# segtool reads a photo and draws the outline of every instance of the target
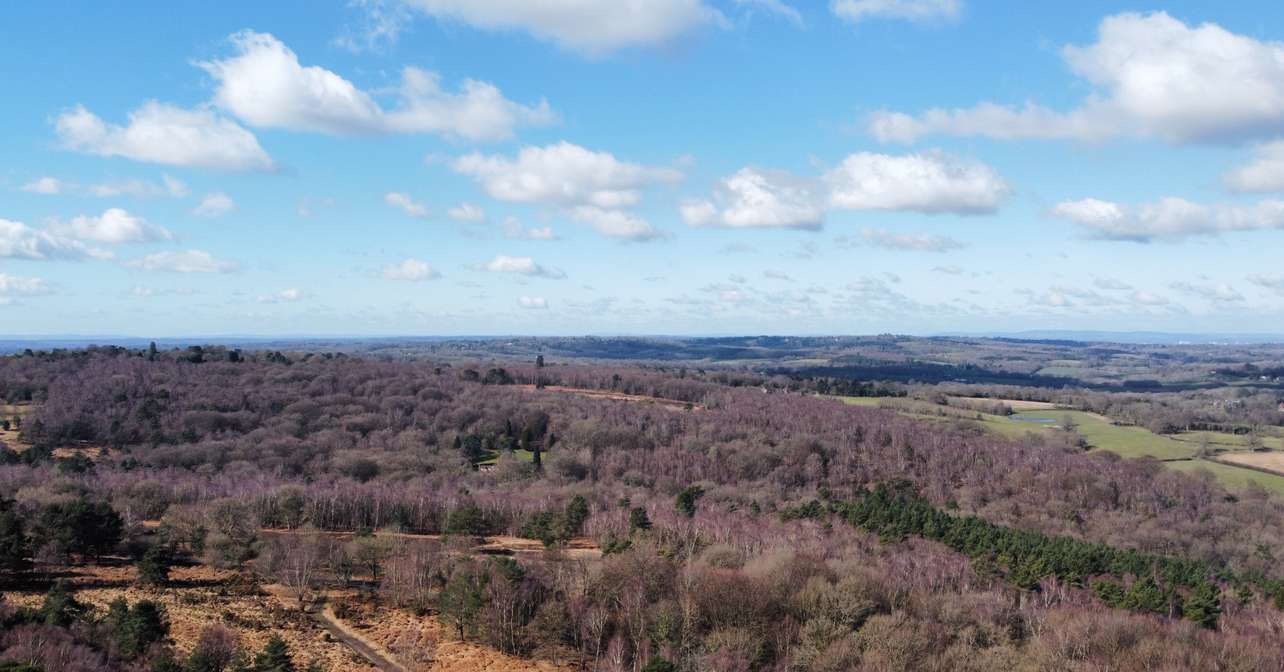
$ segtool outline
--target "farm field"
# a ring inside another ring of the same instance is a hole
[[[1210,448],[1225,450],[1244,450],[1249,448],[1249,436],[1244,434],[1234,434],[1223,432],[1194,431],[1180,433],[1173,436],[1174,440],[1192,444],[1197,447],[1206,442]],[[1263,447],[1269,450],[1284,450],[1284,439],[1279,436],[1263,435],[1259,437]]]
[[[1219,460],[1284,474],[1284,452],[1270,451],[1268,452],[1243,452],[1225,453],[1218,456]]]
[[[1029,433],[1059,429],[1065,417],[1072,419],[1078,431],[1093,448],[1110,451],[1127,458],[1148,456],[1164,461],[1167,467],[1189,472],[1205,468],[1226,486],[1242,488],[1255,483],[1273,492],[1284,494],[1284,474],[1276,475],[1223,463],[1194,458],[1200,439],[1207,438],[1213,445],[1242,446],[1245,440],[1236,435],[1216,432],[1194,432],[1171,437],[1155,434],[1142,427],[1116,425],[1098,414],[1074,410],[1058,410],[1051,403],[1038,409],[1024,410],[1007,417],[978,413],[918,400],[872,397],[841,397],[844,403],[861,406],[889,408],[910,417],[930,420],[971,419],[991,430],[1011,438],[1019,438]],[[1229,452],[1220,454],[1218,460],[1269,469],[1284,469],[1284,453],[1250,453]],[[1279,444],[1279,437],[1267,437],[1265,443],[1269,448]],[[1021,400],[991,400],[1007,403],[1015,408]]]
[[[480,466],[493,466],[498,464],[504,451],[489,451],[484,457],[475,463]],[[514,449],[511,453],[518,461],[529,463],[533,462],[533,451],[522,449]]]
[[[889,409],[908,415],[927,418],[958,417],[965,418],[974,418],[978,415],[984,415],[972,410],[941,405],[917,399],[898,397],[862,397],[844,396],[837,398],[850,405]]]
[[[1126,457],[1148,456],[1163,460],[1182,459],[1193,457],[1193,447],[1164,436],[1155,434],[1144,428],[1112,424],[1108,419],[1096,414],[1070,410],[1050,411],[1023,411],[1007,418],[999,418],[987,421],[991,423],[1000,422],[1027,424],[1035,424],[1048,420],[1047,426],[1060,429],[1063,419],[1069,418],[1076,424],[1077,430],[1092,446],[1114,452]]]
[[[1254,484],[1278,495],[1284,495],[1284,475],[1277,475],[1207,460],[1194,459],[1195,460],[1169,462],[1165,465],[1171,468],[1189,473],[1199,470],[1206,470],[1212,473],[1221,484],[1233,489],[1242,489]],[[1219,460],[1225,460],[1223,455]]]
[[[836,397],[846,404],[858,406],[875,408],[880,407],[883,402],[891,399],[884,397],[868,397],[846,396]]]
[[[1056,405],[1050,402],[1012,399],[994,399],[982,397],[952,397],[952,399],[977,403],[1000,402],[1005,404],[1017,411],[1055,409]]]

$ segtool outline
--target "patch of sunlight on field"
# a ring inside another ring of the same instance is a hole
[[[851,405],[889,409],[906,416],[924,419],[947,420],[955,419],[974,420],[983,415],[976,411],[937,404],[927,401],[903,397],[840,397],[838,398]]]
[[[1235,450],[1248,448],[1249,435],[1207,431],[1181,432],[1173,437],[1176,440],[1198,447],[1202,442],[1207,441],[1210,447],[1217,449],[1226,449]],[[1273,450],[1284,450],[1284,438],[1276,436],[1261,436],[1262,442],[1265,448]]]
[[[1037,433],[1049,428],[1045,425],[1030,423],[1014,422],[1003,416],[991,415],[983,415],[980,424],[993,431],[1010,438],[1020,438],[1030,433]]]
[[[1182,440],[1155,434],[1142,427],[1114,425],[1103,416],[1082,411],[1050,409],[1026,410],[1007,417],[969,412],[916,400],[880,397],[838,397],[845,403],[861,406],[891,408],[908,417],[930,420],[975,419],[977,423],[1003,436],[1018,439],[1030,433],[1059,430],[1065,418],[1069,416],[1077,426],[1077,430],[1094,449],[1105,450],[1130,458],[1148,456],[1167,461],[1165,465],[1188,473],[1200,469],[1207,469],[1222,485],[1235,489],[1241,489],[1255,482],[1273,493],[1284,495],[1284,476],[1202,460],[1191,460],[1200,442],[1190,440],[1191,435],[1207,434],[1212,439],[1223,441],[1247,440],[1239,436],[1217,432],[1187,433],[1181,436]],[[1272,447],[1282,440],[1278,437],[1265,437],[1266,446]],[[950,416],[942,416],[937,410],[947,412]]]
[[[501,452],[497,451],[491,451],[491,454],[480,460],[475,464],[482,465],[497,465],[501,456]],[[520,461],[525,462],[533,462],[533,452],[522,449],[516,449],[510,452]]]
[[[1021,423],[1020,418],[1037,419],[1051,419],[1057,428],[1068,415],[1077,425],[1077,430],[1093,447],[1117,453],[1125,457],[1151,456],[1160,459],[1178,459],[1191,457],[1196,447],[1151,432],[1141,427],[1115,425],[1099,415],[1078,411],[1060,411],[1030,411],[1022,412],[1008,418],[1008,422]]]
[[[1003,403],[1015,411],[1036,410],[1044,410],[1055,409],[1056,405],[1050,402],[998,398],[976,397],[964,397],[957,396],[949,398],[960,402],[982,404]]]
[[[886,397],[870,397],[848,396],[837,396],[836,398],[847,404],[852,405],[870,407],[878,407],[880,403]]]
[[[1069,366],[1045,366],[1036,371],[1035,375],[1055,377],[1076,377],[1084,374],[1085,370],[1081,368]]]
[[[1183,459],[1193,455],[1195,447],[1153,433],[1141,427],[1118,426],[1095,414],[1068,410],[1033,410],[1020,412],[1008,417],[996,416],[985,416],[984,425],[1006,436],[1019,437],[1031,432],[1048,431],[1059,431],[1065,418],[1070,417],[1077,427],[1078,431],[1093,448],[1111,451],[1126,457],[1152,456],[1158,459]]]
[[[1247,487],[1249,483],[1254,482],[1275,494],[1284,495],[1284,476],[1277,475],[1200,460],[1193,460],[1165,463],[1169,467],[1186,472],[1193,472],[1199,469],[1206,469],[1212,473],[1220,483],[1233,489],[1240,489]]]

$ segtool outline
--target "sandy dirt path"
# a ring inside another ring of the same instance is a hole
[[[504,535],[480,537],[480,541],[473,546],[473,552],[484,555],[508,555],[529,557],[544,554],[547,550],[541,541]],[[601,550],[593,540],[588,538],[573,538],[562,547],[561,551],[567,559],[600,559],[602,554]],[[310,534],[316,536],[323,536],[339,540],[347,540],[355,537],[353,532],[288,529],[278,528],[264,528],[259,531],[266,536],[277,536]],[[447,535],[435,534],[422,534],[380,531],[375,533],[378,537],[409,540],[442,541]]]
[[[651,404],[669,409],[682,411],[691,410],[704,410],[702,405],[670,399],[622,393],[609,390],[601,390],[548,385],[540,389],[533,385],[516,385],[517,388],[533,392],[549,392],[569,394],[593,398]]]
[[[401,665],[389,654],[376,644],[368,640],[344,624],[337,618],[330,605],[326,604],[323,609],[312,614],[313,618],[328,632],[374,666],[385,672],[409,672],[408,668]]]
[[[309,611],[308,615],[336,640],[342,643],[373,666],[384,672],[411,672],[406,668],[398,663],[393,656],[376,643],[370,641],[344,624],[337,616],[328,602],[328,596],[323,596],[322,609]],[[282,607],[292,610],[299,610],[299,601],[293,597],[285,586],[278,584],[265,584],[260,587],[279,602]]]

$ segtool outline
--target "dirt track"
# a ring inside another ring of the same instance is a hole
[[[63,573],[77,587],[77,597],[101,612],[116,598],[124,598],[131,602],[145,598],[161,603],[166,610],[172,642],[182,656],[192,649],[203,629],[213,623],[223,623],[238,633],[243,650],[259,651],[272,633],[285,638],[299,670],[314,662],[327,672],[370,672],[393,669],[377,667],[365,662],[367,657],[354,658],[354,647],[333,634],[327,639],[322,636],[321,623],[299,615],[294,602],[287,606],[277,596],[249,587],[258,585],[237,581],[237,572],[200,566],[176,567],[171,572],[171,584],[163,589],[145,589],[136,585],[136,569],[129,565],[79,566],[65,569]],[[38,608],[44,598],[44,589],[4,592],[5,599],[13,604]]]
[[[326,590],[322,607],[308,613],[315,624],[329,634],[333,644],[345,646],[372,667],[383,672],[473,672],[480,670],[495,672],[565,672],[575,667],[571,663],[519,658],[473,642],[458,639],[450,628],[435,616],[418,616],[402,609],[387,609],[371,610],[369,604],[361,602],[353,590]],[[287,588],[278,584],[262,585],[263,591],[273,596],[280,608],[297,613],[298,603]],[[338,600],[345,600],[356,609],[352,618],[340,618],[330,605]]]
[[[371,664],[385,672],[410,672],[406,668],[384,654],[381,647],[367,640],[359,634],[344,625],[335,615],[331,607],[327,604],[323,609],[312,614],[314,619],[333,636],[365,659]]]
[[[697,404],[670,399],[640,395],[635,395],[611,391],[557,386],[546,386],[542,388],[537,388],[533,385],[516,385],[521,389],[534,392],[538,391],[563,393],[594,398],[650,404],[673,410],[685,411],[690,410],[701,410],[704,408]]]
[[[322,609],[312,611],[308,614],[318,625],[333,637],[375,667],[384,672],[410,672],[407,668],[396,662],[392,656],[375,643],[369,641],[347,626],[337,617],[328,603],[323,603]],[[262,590],[276,599],[286,610],[299,610],[299,604],[286,587],[279,584],[268,584],[261,586]]]
[[[472,549],[474,553],[485,555],[509,555],[517,557],[531,557],[544,554],[547,550],[541,541],[504,535],[483,537]],[[588,538],[576,538],[569,541],[560,549],[567,559],[598,559],[602,556],[601,550],[593,540]],[[347,541],[355,536],[351,532],[265,528],[259,531],[268,536],[309,534]],[[376,532],[377,536],[396,539],[435,541],[440,541],[448,535],[392,532]]]

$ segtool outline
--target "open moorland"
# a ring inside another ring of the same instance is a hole
[[[243,351],[221,347],[36,351],[0,358],[0,395],[11,424],[0,450],[0,662],[49,670],[560,670],[994,670],[1284,669],[1279,640],[1284,623],[1284,501],[1276,468],[1281,432],[1273,382],[1255,385],[1224,372],[1151,392],[1108,384],[1018,385],[957,379],[935,382],[841,375],[847,366],[813,353],[807,370],[770,363],[705,365],[676,355],[622,363],[545,354],[516,359],[512,343],[470,344],[462,355],[441,345],[391,356],[296,350]],[[1244,347],[1250,361],[1216,365],[1273,370],[1263,353]]]

